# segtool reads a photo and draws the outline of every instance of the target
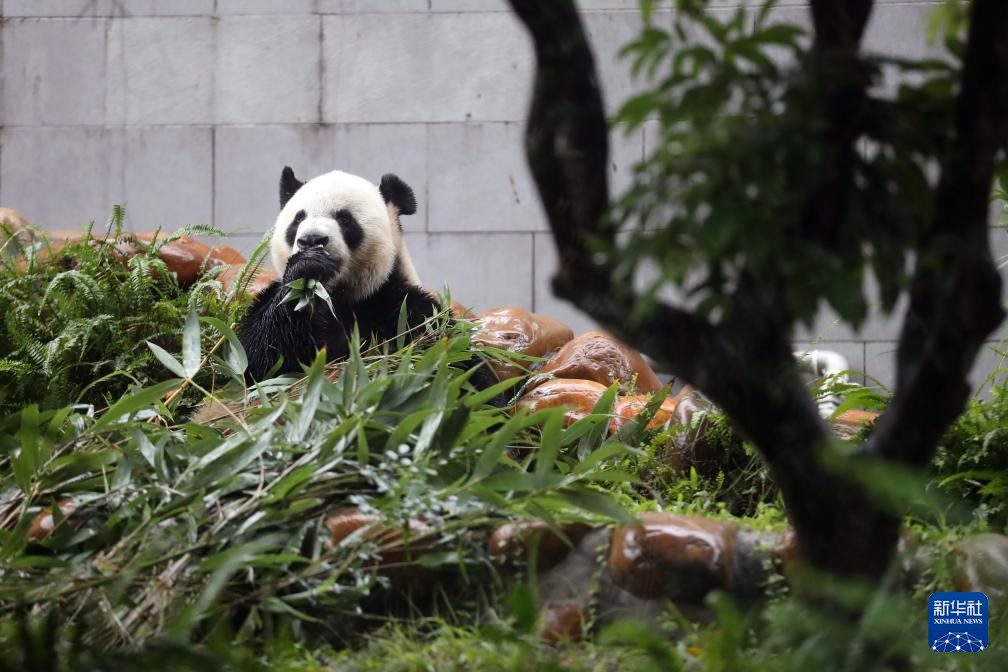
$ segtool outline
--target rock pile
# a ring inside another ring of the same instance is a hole
[[[157,254],[169,272],[176,274],[180,287],[187,287],[193,284],[202,272],[220,267],[225,267],[217,277],[226,292],[239,279],[246,259],[234,248],[218,244],[211,246],[187,235],[157,246]],[[63,248],[84,238],[82,232],[62,231],[42,232],[32,228],[22,216],[8,208],[0,208],[0,243],[5,243],[2,232],[6,231],[23,245],[42,244],[35,259],[43,260],[60,252]],[[97,237],[88,243],[96,249],[100,247],[113,257],[125,263],[132,257],[143,252],[165,235],[152,232],[143,232],[124,235],[109,245]],[[272,270],[260,267],[253,272],[244,286],[245,291],[255,295],[277,278]]]

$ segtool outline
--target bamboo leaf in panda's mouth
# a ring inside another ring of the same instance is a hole
[[[334,317],[336,314],[330,296],[322,283],[316,282],[313,289],[314,295],[322,299],[326,303]]]
[[[330,296],[325,288],[323,283],[313,279],[298,278],[294,280],[286,285],[289,291],[287,295],[281,302],[297,301],[294,310],[299,311],[305,308],[313,305],[313,302],[316,297],[324,301],[329,308],[331,313],[335,316],[335,311]]]

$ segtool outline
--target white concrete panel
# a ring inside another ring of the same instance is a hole
[[[609,135],[610,154],[609,165],[609,174],[610,194],[614,199],[633,184],[633,168],[643,160],[644,138],[644,130],[641,126],[627,135],[623,126],[612,128]]]
[[[819,338],[835,341],[840,340],[893,341],[898,339],[908,302],[906,294],[900,298],[891,314],[884,314],[878,304],[877,282],[872,275],[865,282],[871,307],[868,317],[860,329],[856,331],[847,324],[839,320],[835,313],[824,305],[812,328],[797,328],[795,337],[800,340],[812,340]],[[1002,302],[1008,302],[1008,232],[1001,228],[990,228],[990,233],[993,258],[1000,268],[1003,280],[1002,293]],[[1004,322],[993,334],[992,339],[1008,335],[1008,322]]]
[[[211,15],[214,10],[214,0],[4,0],[4,12],[6,16],[59,17],[167,15]]]
[[[106,99],[107,118],[110,124],[192,124],[211,123],[213,119],[214,61],[215,20],[210,17],[161,17],[147,18],[113,19],[109,28],[108,45],[108,83]]]
[[[525,231],[546,230],[543,211],[525,160],[523,145],[523,128],[518,124],[441,124],[431,126],[429,132],[430,212],[429,227],[430,231]]]
[[[907,4],[884,4],[874,8],[864,35],[863,44],[865,53],[877,56],[896,57],[907,59],[936,58],[950,59],[940,43],[931,44],[928,40],[928,28],[929,16],[939,3],[918,2]],[[879,80],[873,90],[873,94],[888,97],[894,96],[900,83],[915,83],[921,80],[920,75],[912,74],[901,76],[890,66],[884,66]]]
[[[319,12],[319,0],[216,0],[217,14],[222,16],[247,14],[280,15],[313,14]]]
[[[576,335],[599,328],[594,321],[570,303],[553,295],[551,283],[558,266],[558,259],[551,233],[535,233],[534,301],[531,307],[534,311],[553,317],[569,325]]]
[[[430,0],[430,8],[432,12],[445,12],[454,13],[463,12],[467,13],[480,12],[498,12],[502,13],[511,11],[509,3],[505,0]]]
[[[323,31],[324,72],[323,117],[327,122],[480,121],[519,120],[526,114],[532,69],[531,44],[514,17],[491,14],[409,14],[324,16]]]
[[[215,137],[216,156],[215,169],[215,225],[225,230],[257,235],[272,225],[279,210],[278,182],[282,167],[289,164],[303,181],[336,169],[360,175],[376,183],[384,173],[396,173],[413,188],[418,200],[418,213],[401,221],[406,231],[424,231],[426,221],[426,127],[418,124],[392,125],[218,127]]]
[[[261,236],[241,234],[242,235],[232,235],[220,240],[221,243],[231,247],[238,251],[245,259],[249,259],[262,240]],[[267,250],[263,267],[272,269],[272,264]]]
[[[1008,382],[1008,340],[1003,340],[987,343],[979,353],[970,373],[970,383],[975,395],[979,398],[987,400],[991,399],[990,390],[991,384],[1002,385]]]
[[[428,0],[318,0],[318,10],[323,13],[341,14],[356,13],[406,13],[415,12],[422,13],[428,10]]]
[[[318,121],[321,103],[320,75],[321,19],[316,16],[235,16],[220,19],[217,28],[216,68],[214,81],[215,91],[216,117],[218,123],[299,123]]]
[[[661,126],[659,121],[655,119],[646,120],[642,125],[643,139],[643,153],[645,157],[650,156],[661,143]]]
[[[0,201],[4,206],[14,208],[36,226],[53,230],[72,230],[90,221],[103,223],[111,213],[115,195],[110,187],[112,177],[121,174],[122,132],[90,128],[25,128],[5,127],[0,130],[2,157],[0,161]]]
[[[638,12],[629,11],[587,12],[582,17],[594,55],[603,97],[609,114],[614,114],[627,99],[647,89],[649,83],[644,80],[636,80],[631,77],[631,60],[619,57],[620,50],[640,33],[643,23]]]
[[[222,15],[248,14],[286,15],[303,14],[343,14],[358,13],[376,14],[399,13],[425,13],[428,8],[428,0],[217,0],[217,14]]]
[[[510,4],[505,0],[431,0],[431,12],[510,12]],[[577,7],[583,12],[616,10],[639,12],[640,0],[577,0]],[[709,0],[709,6],[714,7],[752,7],[761,5],[764,0]],[[655,5],[658,10],[675,8],[676,0],[658,0]],[[780,0],[779,6],[800,5],[809,5],[808,0]],[[878,0],[882,2],[899,1],[904,0]]]
[[[532,302],[532,235],[499,233],[455,234],[420,234],[406,233],[406,242],[421,280],[426,287],[439,291],[447,284],[453,297],[464,305],[476,308],[476,312],[499,306],[513,305],[529,308]]]
[[[980,399],[990,399],[989,389],[990,385],[989,380],[993,373],[996,382],[1004,382],[1008,373],[1008,341],[988,341],[978,353],[968,377],[971,393]],[[896,358],[898,347],[898,342],[865,343],[866,353],[866,366],[869,377],[869,383],[877,387],[880,384],[892,392],[896,377]]]
[[[212,206],[213,190],[212,157],[213,145],[211,128],[192,126],[125,130],[123,134],[123,157],[115,164],[122,166],[122,172],[113,178],[111,185],[113,201],[126,207],[127,221],[135,231],[159,229],[169,231],[195,224],[212,224],[213,210]]]
[[[3,21],[0,60],[0,125],[101,125],[104,120],[106,21],[98,19],[17,19]]]
[[[331,170],[334,163],[334,145],[331,130],[316,126],[258,126],[254,127],[219,127],[215,134],[215,225],[226,231],[257,235],[271,227],[279,210],[278,191],[279,176],[283,167],[288,164],[302,180]]]

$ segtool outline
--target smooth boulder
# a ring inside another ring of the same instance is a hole
[[[565,407],[564,425],[568,426],[592,413],[595,406],[599,399],[608,389],[605,385],[589,380],[556,379],[545,382],[524,395],[517,403],[516,409],[526,408],[531,413],[548,408]]]
[[[566,343],[540,370],[540,374],[558,378],[592,380],[607,387],[617,381],[623,386],[634,385],[636,394],[651,394],[661,389],[662,385],[656,374],[638,352],[608,334],[598,331],[590,331]]]
[[[486,311],[478,318],[479,329],[473,334],[473,341],[491,347],[519,354],[537,357],[543,357],[563,346],[573,338],[573,332],[568,326],[553,318],[543,315],[529,312],[519,307],[502,307]],[[493,366],[500,380],[524,375],[525,371],[521,367],[507,362],[495,361]]]

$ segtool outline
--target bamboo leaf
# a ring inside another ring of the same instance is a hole
[[[564,416],[562,409],[554,409],[553,413],[547,418],[542,430],[536,462],[536,474],[546,474],[553,470],[554,464],[561,448],[561,433]]]
[[[600,515],[622,524],[631,524],[636,522],[634,517],[628,512],[613,498],[607,494],[597,490],[571,487],[558,492],[561,498],[571,505],[588,512]]]
[[[224,321],[218,318],[207,316],[201,316],[200,320],[212,326],[222,335],[226,338],[228,345],[226,360],[229,367],[236,374],[240,376],[244,374],[248,366],[247,354],[237,335]]]
[[[305,390],[301,399],[301,406],[293,424],[292,439],[296,441],[302,441],[307,433],[318,409],[322,387],[325,377],[326,354],[324,350],[318,353],[308,372],[308,378]]]
[[[92,429],[96,432],[107,429],[121,418],[130,415],[139,410],[148,408],[157,404],[161,397],[176,388],[182,381],[178,379],[170,379],[127,395],[122,398],[107,411],[102,416],[95,424]]]
[[[185,378],[193,378],[199,371],[201,359],[201,349],[199,319],[194,309],[188,312],[182,334],[182,360]]]
[[[146,343],[148,347],[159,361],[174,374],[180,378],[188,378],[185,367],[172,355],[159,346],[151,342],[147,341]]]

